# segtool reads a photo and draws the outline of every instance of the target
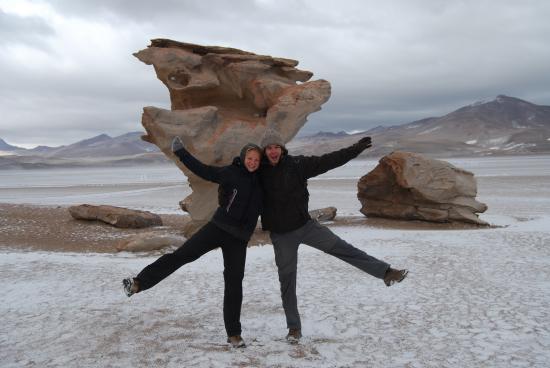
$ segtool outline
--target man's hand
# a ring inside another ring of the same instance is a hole
[[[370,136],[366,136],[366,137],[361,138],[355,145],[359,147],[364,150],[372,146],[372,141]]]
[[[183,142],[181,140],[179,136],[175,136],[172,141],[171,146],[172,151],[175,152],[183,148],[184,148]]]

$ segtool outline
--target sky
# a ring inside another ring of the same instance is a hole
[[[429,0],[339,0],[213,0],[96,0],[92,1],[56,0],[0,0],[0,137],[10,144],[29,148],[38,145],[54,146],[72,143],[104,133],[114,136],[133,131],[142,131],[141,120],[142,107],[170,108],[168,90],[156,77],[153,67],[139,61],[131,54],[147,47],[153,38],[165,38],[197,44],[233,47],[255,53],[299,60],[298,68],[315,73],[311,80],[326,79],[333,85],[331,98],[320,111],[310,115],[300,135],[313,134],[319,131],[362,131],[381,125],[397,125],[432,116],[441,116],[465,105],[502,94],[519,98],[541,105],[550,105],[550,1],[471,0],[453,1]]]

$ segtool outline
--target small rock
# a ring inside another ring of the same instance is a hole
[[[321,222],[322,221],[329,221],[333,220],[336,216],[337,210],[335,207],[329,207],[325,208],[319,209],[309,211],[311,218]]]
[[[182,236],[167,234],[145,233],[141,233],[121,241],[116,247],[117,251],[140,252],[157,250],[172,246],[180,246],[187,240]]]
[[[97,206],[86,204],[75,206],[71,206],[68,210],[73,218],[79,220],[98,220],[119,228],[141,228],[155,226],[162,226],[162,220],[158,215],[145,211],[133,210],[125,208],[105,205]]]

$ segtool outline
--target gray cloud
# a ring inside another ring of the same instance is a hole
[[[42,47],[44,38],[46,37],[53,36],[54,32],[53,28],[48,25],[44,20],[38,17],[24,17],[6,13],[0,8],[0,45],[6,45],[22,43],[31,45],[38,48]]]
[[[430,116],[439,116],[479,99],[504,94],[522,98],[538,104],[550,105],[550,72],[550,48],[546,47],[550,34],[550,3],[543,1],[477,1],[443,2],[438,0],[385,2],[379,1],[217,1],[110,1],[78,2],[66,0],[49,0],[49,4],[58,18],[40,14],[25,17],[9,13],[8,7],[0,12],[0,36],[11,44],[0,43],[0,64],[3,87],[0,91],[0,107],[4,116],[0,128],[0,136],[9,142],[41,144],[67,143],[101,133],[118,134],[130,130],[140,130],[139,117],[143,106],[152,105],[166,108],[169,104],[167,90],[157,79],[152,68],[139,62],[130,54],[147,46],[151,38],[163,37],[193,43],[236,47],[257,53],[298,59],[301,68],[315,72],[314,79],[328,79],[332,85],[332,98],[321,110],[310,117],[302,132],[366,129],[379,125],[400,124]],[[47,127],[47,133],[38,133],[40,127]]]

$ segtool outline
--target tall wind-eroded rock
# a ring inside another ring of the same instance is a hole
[[[142,117],[142,123],[147,133],[142,139],[158,146],[166,156],[172,159],[187,176],[193,192],[186,200],[186,207],[193,220],[186,233],[192,232],[209,219],[217,205],[217,185],[206,182],[193,174],[171,153],[170,144],[173,136],[179,136],[187,147],[198,159],[207,164],[219,166],[229,164],[245,143],[250,142],[258,144],[267,129],[277,130],[286,142],[293,138],[306,121],[307,115],[320,109],[330,96],[330,84],[324,80],[308,81],[312,76],[312,72],[296,69],[299,61],[256,54],[232,48],[213,46],[204,46],[163,39],[154,39],[149,47],[134,54],[142,62],[154,66],[157,76],[170,91],[171,111],[154,107],[145,107]]]

